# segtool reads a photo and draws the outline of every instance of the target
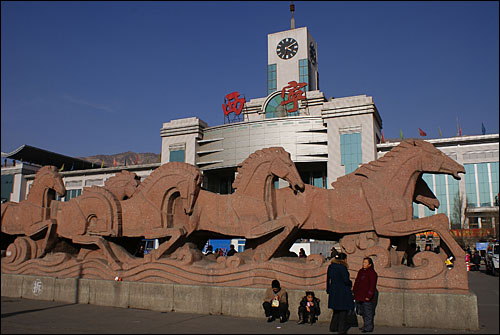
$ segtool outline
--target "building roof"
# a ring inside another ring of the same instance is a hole
[[[53,165],[60,169],[64,165],[63,171],[92,169],[94,164],[88,161],[56,153],[24,144],[10,153],[1,153],[1,158],[7,158],[39,165],[41,166],[48,165]]]

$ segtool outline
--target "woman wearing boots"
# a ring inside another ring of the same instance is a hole
[[[348,323],[348,313],[354,310],[354,302],[351,289],[352,285],[352,282],[349,278],[347,259],[347,255],[344,253],[339,253],[332,261],[327,270],[327,287],[326,289],[329,296],[328,304],[328,308],[333,309],[333,314],[330,326],[330,331],[335,332],[339,331],[339,334],[346,334],[351,325]]]

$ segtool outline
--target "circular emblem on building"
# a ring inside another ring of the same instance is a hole
[[[37,296],[41,294],[43,287],[42,281],[40,279],[36,279],[33,283],[33,288],[32,290],[34,295]]]

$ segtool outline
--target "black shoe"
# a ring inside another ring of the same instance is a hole
[[[306,322],[302,319],[301,319],[296,323],[299,324],[303,324]]]
[[[276,319],[275,318],[274,316],[270,316],[269,318],[268,316],[267,322],[272,322]]]
[[[281,317],[280,319],[280,323],[284,323],[285,322],[285,318]]]

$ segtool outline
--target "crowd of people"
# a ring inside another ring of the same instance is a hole
[[[330,324],[330,331],[345,335],[350,327],[358,327],[357,315],[361,315],[363,319],[363,325],[360,329],[362,333],[373,332],[375,311],[378,299],[377,280],[378,276],[374,268],[374,263],[370,257],[364,257],[362,267],[358,272],[354,284],[350,279],[348,270],[347,255],[332,248],[330,256],[331,262],[327,270],[326,289],[328,296],[328,308],[334,310]],[[271,287],[266,289],[263,304],[262,304],[268,323],[278,319],[283,323],[289,319],[288,300],[288,295],[285,288],[282,288],[280,282],[276,279],[271,282]],[[298,312],[299,319],[297,324],[314,324],[321,312],[320,301],[313,291],[306,291],[299,303]]]

